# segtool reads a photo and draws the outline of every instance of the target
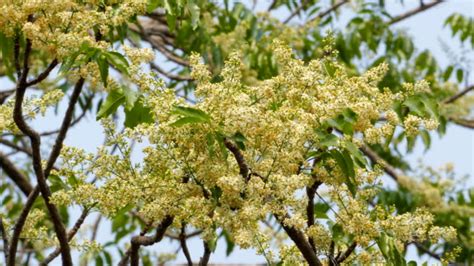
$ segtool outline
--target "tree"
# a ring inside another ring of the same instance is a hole
[[[0,110],[1,145],[0,164],[2,169],[0,230],[6,265],[29,264],[33,259],[45,266],[60,255],[63,265],[74,265],[71,249],[79,249],[81,263],[87,263],[151,264],[152,257],[146,247],[168,238],[178,242],[190,266],[193,261],[186,243],[188,238],[199,237],[203,242],[204,252],[198,263],[206,265],[220,238],[225,239],[229,254],[235,246],[255,249],[271,264],[335,265],[357,263],[417,264],[404,258],[407,246],[415,245],[419,252],[445,262],[473,263],[473,235],[474,189],[454,186],[445,180],[455,174],[449,166],[444,172],[428,169],[415,173],[400,150],[405,145],[409,153],[420,139],[429,150],[432,131],[444,135],[448,123],[472,128],[474,123],[469,117],[472,106],[472,85],[468,85],[469,66],[463,60],[442,69],[429,51],[416,51],[411,38],[391,25],[440,5],[443,1],[423,2],[415,9],[396,16],[389,14],[383,1],[332,1],[327,9],[318,1],[273,1],[265,13],[257,13],[244,4],[195,0],[169,1],[152,0],[94,1],[26,1],[2,1],[0,22],[1,76],[15,88],[2,91]],[[105,142],[94,154],[77,147],[63,145],[66,135],[91,112],[104,126]],[[472,18],[453,13],[445,23],[464,46],[474,47],[474,24]],[[31,123],[54,107],[62,121],[56,131],[39,132]],[[98,223],[105,218],[112,222],[113,241],[98,244],[95,240]],[[91,229],[84,228],[83,223],[92,211],[100,214]],[[278,8],[289,10],[289,17],[279,20],[271,14]],[[143,143],[139,162],[132,159],[134,143]],[[82,212],[77,221],[69,221],[73,206],[81,206]],[[397,187],[385,186],[381,180],[384,173],[396,181]],[[93,239],[75,237],[79,230],[90,230]],[[350,16],[348,23],[337,22],[340,10]],[[292,23],[300,15],[304,24]]]

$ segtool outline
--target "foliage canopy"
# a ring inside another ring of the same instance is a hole
[[[271,265],[320,265],[365,264],[417,265],[405,258],[407,247],[414,244],[419,252],[445,263],[451,262],[472,263],[474,258],[473,220],[474,214],[474,189],[458,185],[451,164],[435,170],[429,167],[418,169],[403,158],[421,141],[429,150],[433,134],[445,135],[449,123],[472,128],[473,85],[469,86],[469,54],[474,46],[474,19],[455,13],[444,22],[461,48],[445,47],[455,61],[446,67],[438,65],[435,56],[427,50],[418,52],[410,36],[393,25],[444,3],[436,0],[396,16],[390,14],[382,1],[273,1],[266,12],[257,12],[249,4],[195,0],[90,0],[0,1],[0,73],[3,82],[15,88],[1,92],[0,119],[1,212],[0,226],[6,265],[27,264],[34,260],[45,266],[60,255],[63,265],[72,265],[76,259],[82,263],[147,265],[168,260],[167,254],[157,255],[146,248],[167,238],[178,243],[190,266],[194,260],[185,241],[193,236],[202,239],[204,252],[198,262],[204,266],[223,238],[229,255],[235,247],[255,249]],[[103,125],[105,140],[94,152],[63,144],[67,134],[90,114]],[[62,117],[57,130],[42,133],[31,125],[45,115]],[[107,242],[96,241],[97,229],[102,218],[111,221],[112,238]],[[89,228],[83,222],[92,212],[97,218]],[[82,211],[75,222],[69,218],[78,205]],[[284,9],[288,17],[279,20],[274,14]],[[73,249],[81,251],[78,258],[70,256]],[[396,185],[387,185],[390,178]]]

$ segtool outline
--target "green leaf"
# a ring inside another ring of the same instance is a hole
[[[243,134],[239,132],[236,132],[232,137],[232,138],[236,143],[239,149],[244,150],[246,149],[245,144],[244,142],[248,141],[247,140]]]
[[[403,102],[403,105],[409,108],[411,112],[412,111],[416,113],[416,114],[420,116],[424,116],[425,112],[423,103],[420,101],[420,97],[411,97],[409,98]]]
[[[97,121],[98,120],[102,118],[107,117],[116,111],[118,107],[126,101],[126,100],[125,96],[121,90],[116,89],[111,91],[110,91],[104,103],[101,105],[96,117]]]
[[[109,266],[112,265],[112,258],[109,252],[105,251],[103,252],[105,260],[108,266],[109,264]]]
[[[125,74],[128,74],[128,70],[129,64],[128,62],[123,55],[117,52],[109,51],[111,52],[108,52],[104,53],[106,58],[108,62],[114,66],[121,72]]]
[[[462,69],[458,69],[456,72],[457,81],[460,83],[463,81],[463,71]]]
[[[345,160],[342,154],[337,150],[334,149],[330,151],[330,153],[333,159],[335,159],[339,167],[342,171],[344,175],[349,176],[349,171],[347,168],[347,164],[346,166]]]
[[[137,100],[138,100],[139,94],[131,89],[127,87],[122,87],[122,90],[125,97],[125,109],[127,110],[131,110],[134,106]]]
[[[348,151],[346,150],[345,149],[342,153],[342,154],[344,158],[345,163],[347,167],[349,175],[349,177],[353,178],[355,177],[355,173],[353,160],[350,155]]]
[[[179,127],[188,124],[206,123],[207,122],[201,119],[202,118],[192,117],[186,117],[179,119],[171,124],[171,126],[175,127]]]
[[[330,152],[332,156],[336,161],[339,167],[340,167],[344,174],[346,179],[346,184],[352,195],[355,196],[356,194],[356,187],[355,183],[353,179],[355,175],[354,167],[352,159],[347,151],[345,151],[342,153],[336,150],[331,150]]]
[[[327,212],[330,208],[330,207],[328,204],[320,202],[319,202],[314,205],[314,213],[316,218],[323,219],[328,219]]]
[[[342,226],[339,224],[334,224],[331,229],[333,238],[335,240],[341,239],[344,235],[344,232]]]
[[[194,0],[189,0],[187,3],[187,8],[191,15],[191,24],[194,31],[197,28],[199,20],[200,14],[200,9],[198,5],[196,4]]]
[[[148,0],[147,11],[149,13],[153,12],[159,5],[160,4],[160,0]]]
[[[96,266],[103,266],[103,260],[100,256],[96,256],[95,263]]]
[[[235,244],[230,237],[230,236],[224,229],[223,234],[223,235],[225,239],[227,247],[226,248],[226,256],[229,256],[232,252],[234,250]]]
[[[438,102],[433,99],[433,98],[426,95],[424,95],[420,98],[425,108],[425,113],[428,113],[431,117],[438,118],[439,116],[438,106]]]
[[[422,139],[425,146],[425,152],[430,148],[431,142],[431,138],[429,132],[425,130],[421,130],[420,133],[420,135]]]
[[[107,86],[107,82],[109,71],[109,67],[108,63],[104,54],[100,54],[96,59],[96,61],[98,65],[101,78],[103,83],[106,88]]]
[[[151,110],[149,107],[143,105],[143,98],[139,98],[135,103],[132,109],[129,110],[125,109],[125,120],[124,125],[129,128],[133,128],[138,125],[144,123],[152,123],[153,121]]]
[[[325,134],[323,138],[320,140],[319,145],[323,147],[327,147],[336,146],[338,145],[338,140],[340,139],[336,136],[332,134]]]
[[[455,68],[451,65],[447,67],[443,75],[444,82],[445,81],[447,81],[450,77],[454,69]]]
[[[201,119],[203,121],[210,122],[211,120],[210,116],[206,113],[205,112],[198,109],[193,108],[189,107],[178,106],[174,106],[174,108],[172,112],[173,114],[177,114],[182,115],[186,117],[192,117]]]
[[[349,141],[346,141],[345,144],[346,149],[347,149],[354,158],[356,162],[359,166],[364,167],[367,165],[367,161],[365,156],[363,154],[355,144]]]

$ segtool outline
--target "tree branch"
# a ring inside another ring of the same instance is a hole
[[[279,222],[285,231],[295,244],[298,248],[309,265],[313,265],[320,266],[322,265],[321,261],[318,258],[316,254],[313,250],[310,244],[302,232],[292,227],[285,224],[283,218],[276,214],[274,214],[276,218]]]
[[[68,265],[72,265],[72,260],[70,254],[70,250],[65,229],[62,223],[56,207],[49,202],[50,191],[46,181],[60,153],[61,148],[71,122],[75,105],[78,100],[84,84],[84,79],[82,78],[77,82],[71,97],[58,135],[47,163],[46,167],[43,172],[41,163],[40,144],[40,137],[37,132],[30,128],[23,119],[22,112],[22,104],[26,88],[26,78],[29,70],[27,59],[31,49],[31,43],[27,40],[27,48],[25,52],[25,61],[24,68],[21,79],[19,80],[14,111],[14,120],[20,130],[26,135],[30,137],[33,156],[33,164],[38,181],[38,184],[30,194],[19,218],[15,226],[10,248],[9,253],[9,265],[14,265],[18,241],[22,229],[33,204],[40,191],[43,195],[47,208],[51,215],[57,236],[60,244],[63,264]]]
[[[397,16],[388,22],[389,25],[392,25],[406,19],[433,7],[444,2],[441,0],[437,0],[430,3],[421,5],[417,8],[409,11],[403,14]]]
[[[38,133],[31,128],[25,121],[23,117],[22,107],[23,101],[27,87],[27,78],[29,71],[29,58],[32,46],[31,41],[27,39],[26,42],[24,56],[23,69],[20,78],[17,83],[16,95],[13,116],[15,123],[20,130],[21,131],[30,138],[33,155],[33,166],[35,174],[37,178],[38,185],[53,223],[55,231],[61,247],[63,263],[65,265],[72,265],[72,260],[70,252],[70,248],[68,243],[65,229],[57,209],[50,201],[51,192],[47,184],[45,176],[45,172],[43,172],[41,154],[40,148],[41,144],[41,139]],[[15,255],[17,246],[12,242],[12,246],[10,250],[8,265],[12,266],[15,265]]]
[[[471,91],[474,90],[474,85],[472,85],[454,95],[447,99],[443,102],[445,104],[449,104],[454,102],[465,95],[466,94]]]
[[[131,253],[131,248],[128,248],[121,260],[119,261],[118,266],[126,266],[128,263]],[[151,226],[152,225],[147,224],[141,231],[139,235],[139,236],[143,236],[147,233]]]
[[[420,243],[416,241],[414,241],[410,243],[413,244],[415,244],[416,247],[423,252],[436,259],[440,261],[441,261],[441,256],[431,251],[426,247]]]
[[[147,236],[136,236],[131,239],[131,251],[130,255],[131,261],[131,266],[139,266],[139,250],[140,246],[147,246],[152,245],[162,240],[163,237],[167,229],[172,223],[174,218],[170,216],[166,216],[157,228],[155,235],[151,237]]]
[[[247,164],[243,155],[237,146],[228,139],[224,137],[224,144],[229,151],[233,154],[236,160],[240,170],[240,174],[244,179],[247,183],[248,182],[250,178],[249,171],[250,173],[249,168]]]
[[[45,71],[40,74],[39,74],[37,78],[26,83],[26,86],[29,87],[38,83],[42,81],[47,78],[52,70],[57,66],[58,62],[57,58],[56,60],[55,58],[50,64],[45,70]]]
[[[355,249],[357,245],[357,242],[353,242],[346,250],[341,256],[336,257],[337,263],[341,263],[345,261],[352,253]]]
[[[30,194],[33,189],[33,188],[28,179],[25,175],[19,171],[14,164],[10,161],[6,155],[1,152],[0,153],[0,166],[4,171],[10,178],[20,189],[27,197]]]
[[[471,129],[474,129],[474,120],[460,119],[452,119],[452,121],[458,125]]]

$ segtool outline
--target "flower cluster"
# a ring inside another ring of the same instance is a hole
[[[322,251],[328,251],[335,233],[330,230],[336,223],[368,252],[380,255],[368,247],[383,233],[389,234],[400,244],[417,237],[422,239],[452,236],[452,229],[434,228],[432,216],[422,211],[408,214],[396,215],[378,206],[370,209],[367,202],[375,198],[380,170],[357,165],[344,170],[337,156],[329,156],[340,150],[352,160],[357,156],[357,147],[365,141],[376,143],[383,137],[390,135],[397,126],[405,126],[407,131],[416,128],[410,120],[403,125],[392,108],[394,102],[403,100],[414,92],[391,93],[388,89],[380,90],[377,85],[388,67],[384,63],[360,76],[347,76],[342,66],[325,59],[312,61],[307,64],[293,57],[291,50],[277,41],[272,48],[279,67],[279,75],[249,86],[242,83],[242,62],[238,53],[232,53],[221,73],[220,82],[211,82],[212,75],[196,56],[192,57],[193,73],[197,86],[195,92],[197,103],[191,106],[153,78],[138,71],[131,76],[145,95],[144,102],[152,111],[155,123],[141,125],[118,134],[111,120],[102,120],[108,138],[107,145],[99,149],[95,157],[76,150],[67,149],[61,155],[68,169],[80,167],[97,177],[98,182],[91,184],[84,178],[66,193],[58,192],[53,196],[54,202],[66,204],[71,202],[89,206],[92,202],[104,214],[111,216],[126,206],[136,206],[137,213],[147,221],[158,223],[167,216],[174,216],[174,226],[178,228],[183,224],[202,230],[202,238],[211,242],[216,236],[216,228],[223,228],[231,239],[244,248],[254,247],[263,251],[272,238],[267,232],[263,233],[260,222],[272,214],[279,218],[283,225],[304,232],[305,237],[312,238]],[[317,221],[308,227],[307,207],[308,197],[302,192],[319,182],[325,185],[325,197],[335,204],[332,209],[334,220],[326,216],[327,222]],[[132,163],[130,140],[142,141],[147,140],[148,144],[143,150],[143,163]],[[289,264],[301,262],[301,255],[293,245],[280,248],[280,257]],[[353,130],[341,132],[330,126],[343,113],[353,114],[347,123],[351,123]],[[316,133],[319,129],[330,130],[337,141],[327,144]],[[121,154],[113,155],[108,151],[113,144],[118,146]],[[73,175],[74,170],[60,171],[63,176]],[[413,91],[426,89],[422,84],[414,86]],[[351,182],[347,181],[349,169],[353,171]],[[348,244],[338,240],[337,245],[345,248]],[[378,122],[383,115],[387,115],[387,122]],[[354,147],[354,155],[346,152]]]

